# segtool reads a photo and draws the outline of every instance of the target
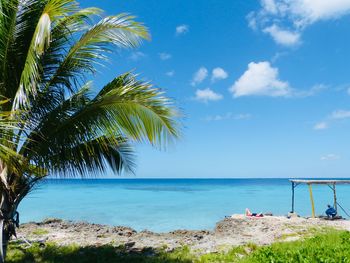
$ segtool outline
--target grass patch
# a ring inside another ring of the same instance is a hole
[[[269,246],[260,247],[241,261],[243,263],[274,262],[330,262],[350,262],[350,232],[344,231],[331,230],[325,231],[321,234],[317,234],[313,237],[291,242],[281,242],[275,243]]]
[[[300,237],[300,234],[296,233],[290,233],[286,234],[282,234],[280,238],[277,240],[283,241],[289,238],[298,237]]]
[[[335,230],[335,228],[325,226],[317,227],[318,226],[310,227],[306,228],[298,226],[291,226],[287,228],[294,230],[292,231],[295,231],[290,233],[285,233],[280,236],[277,241],[286,241],[286,239],[295,237],[302,238],[300,239],[316,236],[314,235],[326,234]]]
[[[27,263],[31,262],[46,263],[88,263],[92,262],[101,263],[126,262],[131,263],[135,262],[146,263],[193,263],[230,262],[243,263],[278,262],[350,262],[350,232],[345,231],[331,230],[327,229],[315,234],[315,236],[292,242],[278,242],[268,246],[259,247],[253,244],[249,244],[242,246],[232,248],[227,252],[213,253],[197,256],[186,247],[168,253],[163,250],[146,249],[138,253],[127,252],[124,247],[103,246],[97,247],[59,246],[49,243],[44,247],[40,247],[39,243],[25,249],[21,244],[12,243],[9,248],[7,260],[8,263]]]
[[[78,245],[62,246],[58,246],[52,243],[47,243],[45,247],[41,247],[40,244],[34,244],[30,247],[25,249],[21,244],[10,244],[6,262],[11,263],[31,263],[35,262],[40,263],[89,263],[93,262],[100,263],[111,263],[115,262],[122,263],[143,263],[174,263],[176,262],[191,263],[193,258],[190,252],[189,248],[185,247],[170,253],[167,253],[163,251],[155,251],[151,249],[146,249],[139,253],[134,253],[126,252],[124,247],[103,246],[97,247],[79,247]]]
[[[250,254],[257,249],[257,246],[253,244],[246,244],[248,245],[235,247],[230,250],[226,253],[211,253],[203,255],[198,258],[194,259],[193,262],[203,263],[216,262],[239,262]]]
[[[34,235],[38,235],[38,236],[42,235],[46,235],[50,232],[49,231],[45,229],[40,229],[40,228],[35,230],[30,234]]]

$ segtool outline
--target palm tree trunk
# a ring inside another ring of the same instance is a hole
[[[1,194],[0,213],[0,262],[3,263],[5,262],[6,254],[9,241],[12,235],[16,235],[15,231],[16,223],[13,218],[13,214],[12,211],[13,206],[10,201],[8,197],[8,194],[3,190]]]
[[[0,211],[1,215],[0,222],[0,261],[1,263],[5,262],[6,255],[8,242],[9,240],[8,228],[6,226],[7,217],[8,209],[8,201],[6,200],[7,195],[3,189],[3,191],[1,195],[1,200]]]
[[[7,248],[10,236],[8,230],[5,225],[6,224],[4,219],[1,219],[0,222],[1,240],[0,238],[0,262],[2,263],[6,262],[5,261],[7,250]]]

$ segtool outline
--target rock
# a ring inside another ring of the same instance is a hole
[[[142,254],[146,256],[154,256],[156,254],[155,250],[151,247],[144,247],[141,251]]]
[[[293,214],[293,212],[289,212],[288,214],[288,218],[294,218],[299,217],[297,213],[294,212]]]
[[[125,243],[125,248],[129,249],[133,247],[134,247],[135,243],[136,242],[129,242]]]
[[[127,227],[118,226],[116,227],[112,227],[114,228],[110,229],[112,233],[115,233],[119,235],[120,236],[124,236],[129,237],[137,233],[134,229]]]
[[[194,235],[194,237],[198,240],[199,240],[203,239],[203,235]]]
[[[39,244],[39,248],[45,248],[46,247],[45,243],[40,242],[42,243]]]
[[[44,219],[41,223],[42,224],[53,224],[62,223],[63,221],[62,219],[52,218],[46,218],[48,219]]]
[[[145,236],[150,236],[155,234],[158,235],[158,233],[155,233],[148,230],[143,230],[139,233]]]
[[[123,248],[127,248],[127,253],[144,253],[152,255],[161,249],[171,250],[187,245],[194,251],[201,251],[197,253],[203,253],[207,251],[213,252],[222,247],[230,247],[250,243],[254,243],[258,245],[265,244],[270,244],[275,241],[276,237],[298,234],[297,238],[302,235],[303,231],[307,231],[311,227],[336,227],[340,229],[350,229],[350,221],[346,220],[336,221],[329,221],[317,219],[312,220],[308,220],[298,217],[289,218],[283,217],[271,216],[260,218],[249,218],[242,215],[236,215],[226,218],[217,223],[213,231],[204,230],[200,231],[196,230],[178,230],[165,233],[156,233],[146,230],[137,233],[133,228],[118,226],[111,226],[96,224],[90,224],[86,222],[75,222],[63,221],[59,219],[48,219],[40,223],[32,223],[22,224],[18,231],[19,236],[29,239],[32,242],[41,242],[45,244],[44,237],[47,238],[47,242],[53,242],[59,245],[63,245],[78,244],[83,247],[88,246],[97,246],[112,245],[116,248],[122,244]],[[44,229],[49,233],[33,237],[32,232],[39,229]]]

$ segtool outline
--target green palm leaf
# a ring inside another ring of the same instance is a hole
[[[41,68],[40,59],[44,52],[49,47],[51,40],[51,26],[55,21],[57,19],[65,16],[76,9],[75,1],[69,0],[49,0],[42,8],[42,13],[41,13],[31,40],[26,57],[24,67],[20,79],[19,86],[14,99],[13,109],[17,109],[21,106],[28,106],[29,100],[28,96],[36,96],[37,90],[37,85],[41,76],[40,74]],[[41,5],[35,6],[36,11],[40,10]],[[29,7],[21,7],[25,9]]]
[[[133,21],[134,17],[123,14],[107,17],[103,19],[84,33],[77,42],[72,45],[59,67],[48,83],[51,86],[65,86],[69,91],[74,92],[76,86],[79,86],[79,80],[83,79],[87,72],[91,73],[95,73],[95,63],[108,59],[107,58],[106,54],[112,51],[113,46],[124,48],[129,48],[138,46],[141,40],[149,38],[146,28],[142,25]]]

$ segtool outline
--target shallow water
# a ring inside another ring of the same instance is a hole
[[[212,229],[216,222],[228,215],[235,213],[244,213],[246,206],[254,212],[271,212],[277,215],[286,215],[291,209],[291,185],[287,179],[109,179],[87,180],[55,180],[51,179],[45,181],[26,198],[19,207],[21,222],[38,221],[51,217],[75,220],[82,220],[94,223],[129,226],[137,230],[146,229],[159,232],[181,229]],[[322,214],[327,204],[332,203],[333,193],[328,187],[324,186],[313,186],[316,209],[316,214]],[[302,215],[311,215],[311,208],[307,186],[299,185],[296,189],[295,211]],[[340,184],[337,188],[338,201],[346,209],[350,209],[350,186]]]

